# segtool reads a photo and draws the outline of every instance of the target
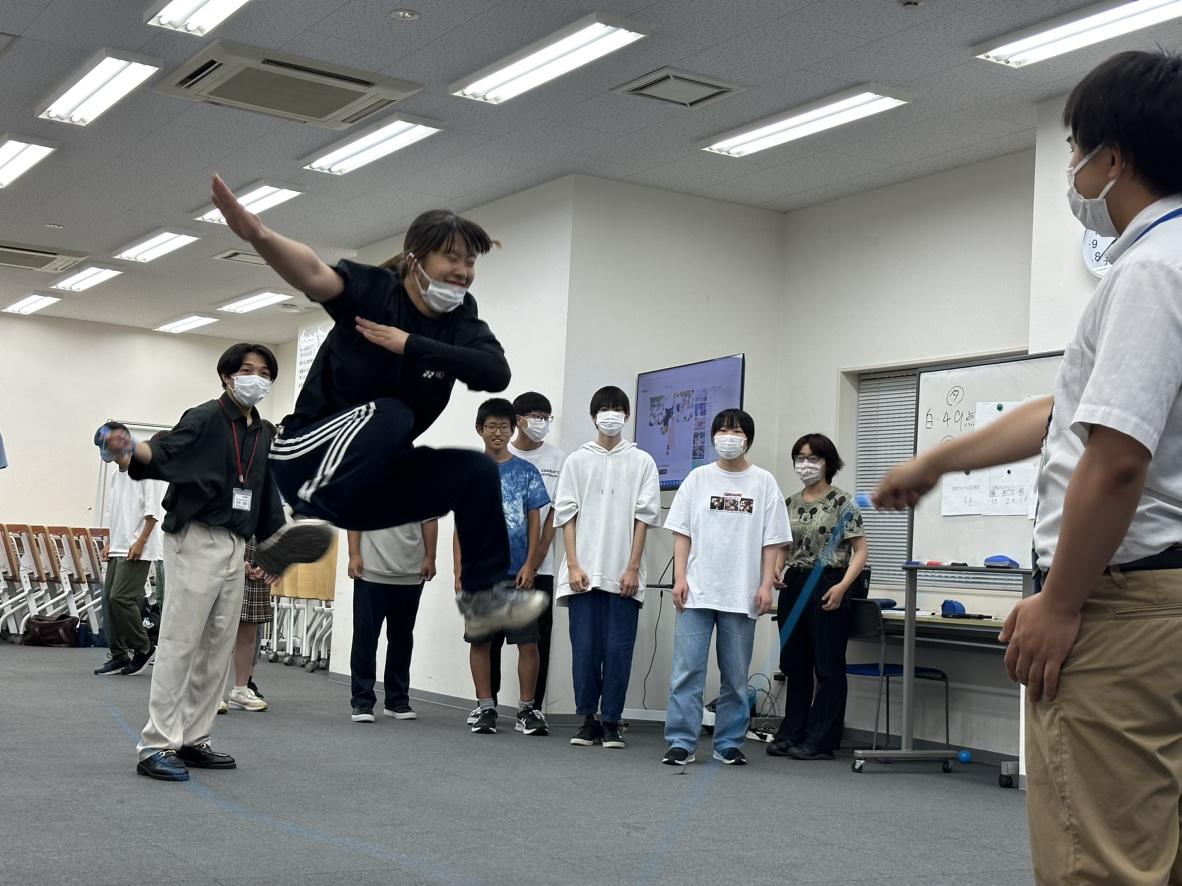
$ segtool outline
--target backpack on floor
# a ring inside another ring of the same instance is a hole
[[[76,645],[79,620],[73,616],[50,616],[32,615],[26,624],[22,638],[23,645],[57,647],[72,647]]]

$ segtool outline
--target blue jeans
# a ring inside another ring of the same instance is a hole
[[[750,708],[747,691],[748,675],[753,649],[756,621],[743,614],[704,609],[688,608],[676,616],[672,666],[665,732],[667,745],[691,751],[695,750],[703,719],[703,694],[711,635],[717,625],[716,650],[721,679],[713,739],[717,752],[740,747],[743,743],[750,717]]]
[[[622,716],[631,668],[640,608],[640,604],[634,599],[596,589],[567,596],[576,710],[580,716],[592,716],[600,709],[603,722],[618,723]]]

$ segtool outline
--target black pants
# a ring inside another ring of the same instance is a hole
[[[413,647],[413,633],[423,585],[396,585],[375,583],[355,578],[353,602],[353,637],[350,663],[351,673],[352,706],[371,708],[375,705],[376,653],[383,622],[386,626],[387,644],[384,675],[385,707],[394,708],[409,704],[409,672]]]
[[[340,528],[359,531],[383,529],[454,512],[456,528],[462,544],[462,580],[466,591],[488,590],[508,573],[508,538],[504,520],[498,466],[480,451],[411,447],[413,413],[402,401],[387,397],[362,405],[278,437],[271,448],[270,466],[282,494],[297,514],[322,518]]]
[[[828,613],[821,608],[821,599],[827,590],[842,580],[846,570],[838,568],[825,568],[803,609],[795,628],[781,649],[780,666],[786,678],[786,712],[776,737],[794,744],[805,744],[816,750],[833,751],[840,747],[847,696],[847,684],[845,655],[850,623],[849,607],[850,593],[846,595],[839,609]],[[777,608],[779,624],[784,624],[806,583],[810,570],[793,569],[787,572]]]
[[[539,665],[534,702],[535,706],[540,710],[544,701],[550,653],[553,621],[553,600],[554,576],[536,575],[534,589],[547,591],[551,596],[550,603],[539,617],[538,621],[539,633],[538,649],[539,653]],[[503,633],[499,632],[491,637],[490,646],[491,670],[491,685],[494,699],[498,698],[501,678],[501,654],[505,638]]]

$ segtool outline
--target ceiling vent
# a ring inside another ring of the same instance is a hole
[[[663,68],[617,88],[613,92],[647,98],[689,109],[697,108],[740,91],[741,87],[711,78],[670,68]]]
[[[212,257],[218,260],[255,265],[266,265],[267,263],[261,256],[256,253],[238,249],[231,249],[218,254]]]
[[[70,269],[89,256],[85,254],[67,252],[23,244],[0,242],[0,266],[57,273]]]
[[[226,41],[215,41],[160,81],[156,88],[161,93],[203,102],[234,107],[337,130],[342,130],[366,121],[420,90],[420,84],[384,77],[358,70]]]

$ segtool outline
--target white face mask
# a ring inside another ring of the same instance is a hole
[[[1072,213],[1084,227],[1102,236],[1111,237],[1118,236],[1118,231],[1110,216],[1105,197],[1116,183],[1116,179],[1110,180],[1096,198],[1086,198],[1078,192],[1075,182],[1078,172],[1102,149],[1102,145],[1092,150],[1076,165],[1067,169],[1068,183],[1068,200]]]
[[[531,417],[526,419],[526,423],[523,430],[526,436],[534,442],[541,443],[549,433],[551,428],[551,423],[549,420]]]
[[[465,287],[431,279],[421,267],[416,265],[416,270],[421,276],[419,283],[423,299],[430,309],[439,313],[449,313],[459,307],[463,302],[467,291]]]
[[[747,446],[747,439],[743,436],[721,433],[713,437],[714,448],[721,458],[728,459],[734,459],[743,454]]]
[[[600,412],[596,418],[596,426],[602,433],[609,437],[614,437],[621,434],[626,418],[623,412],[606,410]]]
[[[256,375],[248,375],[244,376],[234,376],[233,381],[233,398],[245,407],[253,407],[263,399],[270,390],[271,382],[262,376]]]
[[[795,470],[798,477],[805,486],[810,486],[814,485],[821,480],[823,473],[822,466],[803,461],[795,463]]]

